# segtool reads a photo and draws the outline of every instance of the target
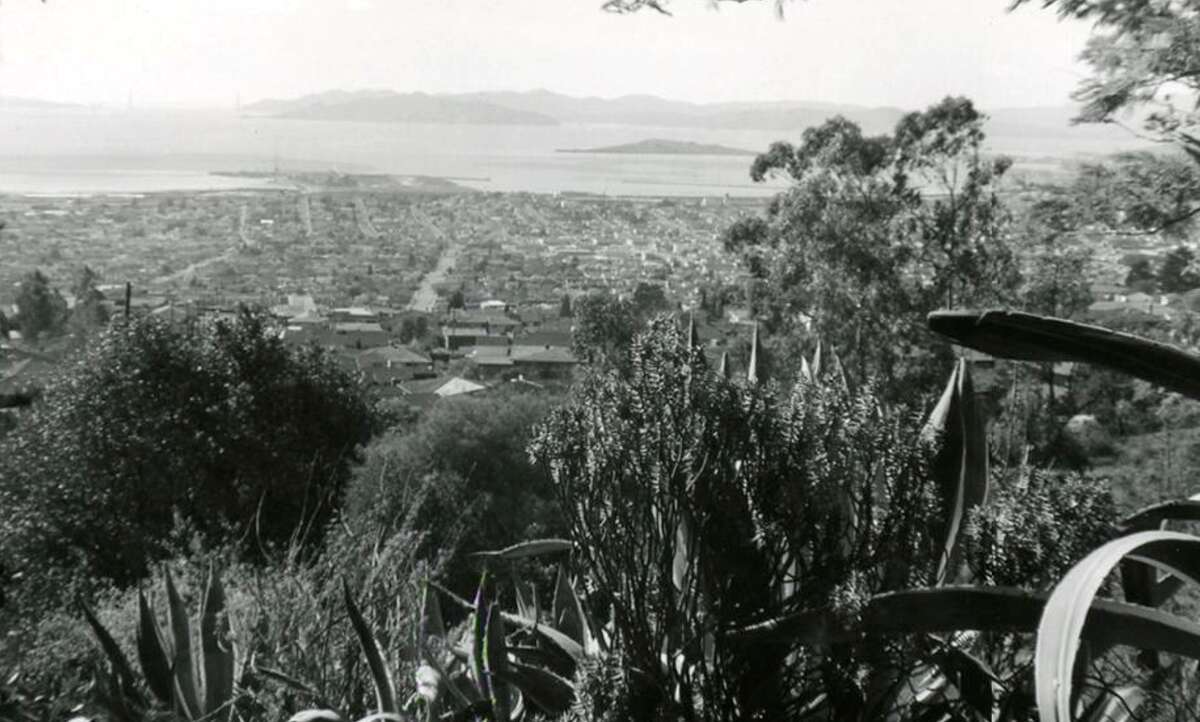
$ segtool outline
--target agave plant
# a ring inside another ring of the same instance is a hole
[[[582,607],[561,566],[553,602],[544,616],[533,591],[527,597],[518,581],[515,591],[517,612],[502,611],[490,567],[517,559],[568,551],[572,543],[557,539],[539,539],[476,555],[486,563],[474,600],[469,601],[429,580],[423,587],[420,617],[413,634],[416,693],[402,703],[391,665],[347,583],[343,582],[344,604],[369,668],[376,697],[376,711],[363,720],[402,720],[414,717],[427,721],[481,719],[505,722],[529,719],[534,713],[555,718],[567,710],[574,700],[573,681],[578,665],[596,645]],[[469,613],[468,622],[456,628],[446,626],[439,599],[442,595]],[[311,709],[296,714],[289,722],[339,722],[345,718],[333,709]],[[312,689],[275,671],[260,670],[273,679],[310,693]]]
[[[1162,529],[1167,521],[1200,521],[1200,501],[1196,497],[1157,504],[1125,518],[1113,539],[1076,563],[1048,595],[1024,595],[1016,605],[1028,609],[1020,628],[1036,631],[1035,679],[1037,711],[1044,722],[1073,720],[1078,712],[1090,719],[1123,719],[1132,714],[1147,696],[1145,689],[1101,690],[1086,710],[1079,709],[1083,693],[1077,672],[1088,650],[1093,656],[1120,643],[1141,649],[1148,666],[1155,666],[1156,652],[1166,652],[1195,660],[1200,659],[1200,625],[1159,609],[1188,581],[1200,581],[1200,537]],[[946,312],[930,314],[929,327],[961,344],[1001,358],[1034,361],[1071,361],[1095,364],[1123,372],[1200,400],[1200,357],[1179,348],[1140,337],[1067,320],[1008,311]],[[1113,570],[1119,570],[1125,602],[1099,598],[1104,583]],[[1195,676],[1194,666],[1185,676]]]
[[[137,635],[137,655],[142,678],[158,705],[188,720],[231,719],[235,698],[236,655],[231,642],[224,591],[214,567],[210,566],[204,588],[199,614],[193,624],[168,569],[163,569],[163,579],[167,602],[167,628],[162,628],[143,590],[139,590],[139,619]],[[86,620],[109,661],[110,670],[94,687],[100,702],[118,720],[138,720],[156,706],[143,697],[133,669],[123,651],[89,606],[81,600],[80,605]]]

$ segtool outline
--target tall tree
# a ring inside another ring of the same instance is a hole
[[[1072,317],[1084,311],[1093,301],[1088,270],[1093,255],[1088,246],[1071,238],[1081,225],[1076,208],[1069,198],[1059,195],[1044,198],[1035,203],[1024,217],[1022,231],[1027,269],[1021,291],[1022,306],[1031,311],[1060,317]]]
[[[997,185],[1009,166],[1005,159],[989,160],[982,155],[984,117],[966,98],[948,98],[924,111],[904,116],[892,135],[867,137],[855,123],[839,116],[803,133],[799,146],[777,142],[755,160],[750,172],[754,181],[785,173],[793,185],[773,200],[764,219],[739,221],[725,234],[725,247],[739,252],[749,272],[760,280],[750,295],[769,332],[788,343],[812,331],[853,359],[859,373],[901,379],[925,364],[908,362],[945,351],[921,330],[924,314],[935,308],[989,304],[1011,300],[1020,279],[1016,260],[1006,236],[1010,218],[997,193]]]
[[[56,288],[52,288],[47,277],[37,269],[27,274],[21,281],[16,300],[17,315],[16,320],[24,337],[30,340],[36,340],[41,337],[59,332],[62,328],[67,316],[67,303]]]

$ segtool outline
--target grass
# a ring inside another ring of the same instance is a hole
[[[1163,500],[1200,493],[1200,426],[1190,428],[1173,429],[1119,438],[1115,440],[1116,452],[1113,456],[1094,458],[1089,475],[1110,478],[1112,492],[1119,509],[1123,511],[1131,511]]]

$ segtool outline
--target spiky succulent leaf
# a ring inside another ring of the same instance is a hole
[[[110,633],[102,624],[88,605],[80,598],[78,602],[87,622],[91,628],[115,673],[116,677],[114,688],[123,694],[129,695],[133,693],[133,684],[134,678],[132,669],[126,656]]]
[[[1200,579],[1200,538],[1168,531],[1145,531],[1116,539],[1098,548],[1074,566],[1056,587],[1047,602],[1038,629],[1035,657],[1036,701],[1043,722],[1069,722],[1072,718],[1073,687],[1072,682],[1076,659],[1087,624],[1093,623],[1093,601],[1108,575],[1126,557],[1150,563],[1192,580]],[[1171,650],[1148,639],[1138,640],[1135,645],[1147,649],[1159,649],[1200,659],[1200,626],[1154,610],[1144,610],[1149,614],[1161,615],[1163,621],[1174,620],[1177,628],[1173,639],[1161,641],[1174,643]]]
[[[474,556],[507,561],[555,553],[568,552],[573,548],[572,542],[564,539],[547,538],[531,540],[515,544],[500,550],[477,552],[472,555]]]
[[[197,719],[203,715],[192,646],[192,631],[187,609],[176,588],[169,570],[164,567],[164,580],[168,605],[168,625],[171,631],[172,643],[172,667],[176,701],[184,715],[190,719]]]
[[[956,573],[959,555],[959,537],[971,510],[986,501],[989,485],[988,457],[985,426],[975,407],[974,390],[969,368],[960,358],[938,403],[930,415],[923,433],[938,446],[932,470],[943,499],[943,541],[939,554],[936,584],[942,584],[951,580]]]
[[[929,328],[960,344],[1000,358],[1037,361],[1072,361],[1101,365],[1145,380],[1192,398],[1200,399],[1200,357],[1176,347],[1133,335],[1063,319],[1012,311],[989,310],[984,312],[964,311],[940,311],[928,315]]]
[[[367,661],[375,688],[378,710],[382,713],[399,713],[399,707],[396,700],[396,688],[381,648],[353,597],[348,582],[342,579],[344,603],[350,620]]]
[[[493,718],[495,722],[509,722],[513,712],[510,705],[510,689],[503,679],[503,673],[508,665],[504,622],[497,603],[492,603],[488,609],[484,635],[484,642],[482,650],[482,661],[492,704]]]
[[[200,615],[200,633],[204,694],[204,714],[211,715],[226,705],[231,713],[234,690],[235,657],[230,640],[230,627],[226,607],[225,593],[215,568],[210,565]]]
[[[139,608],[139,622],[137,634],[137,643],[139,662],[152,693],[166,706],[172,705],[174,697],[174,684],[170,661],[172,654],[166,643],[159,625],[143,591],[139,590],[138,596]]]

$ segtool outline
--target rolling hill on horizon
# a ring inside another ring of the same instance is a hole
[[[590,148],[566,148],[556,149],[560,153],[618,154],[697,155],[738,156],[757,156],[757,151],[730,147],[717,144],[712,144],[656,138],[652,138],[630,143]]]
[[[756,130],[798,132],[840,114],[860,125],[866,133],[888,133],[908,110],[889,106],[871,106],[795,100],[698,103],[642,94],[611,98],[573,96],[541,89],[529,91],[491,91],[451,94],[403,93],[390,90],[330,91],[289,99],[268,99],[242,107],[245,114],[263,117],[380,122],[411,122],[500,125],[610,124],[667,128],[693,128],[709,130]],[[990,135],[1128,140],[1127,134],[1119,128],[1094,125],[1072,126],[1075,107],[1065,106],[983,109],[989,114],[988,131]]]

